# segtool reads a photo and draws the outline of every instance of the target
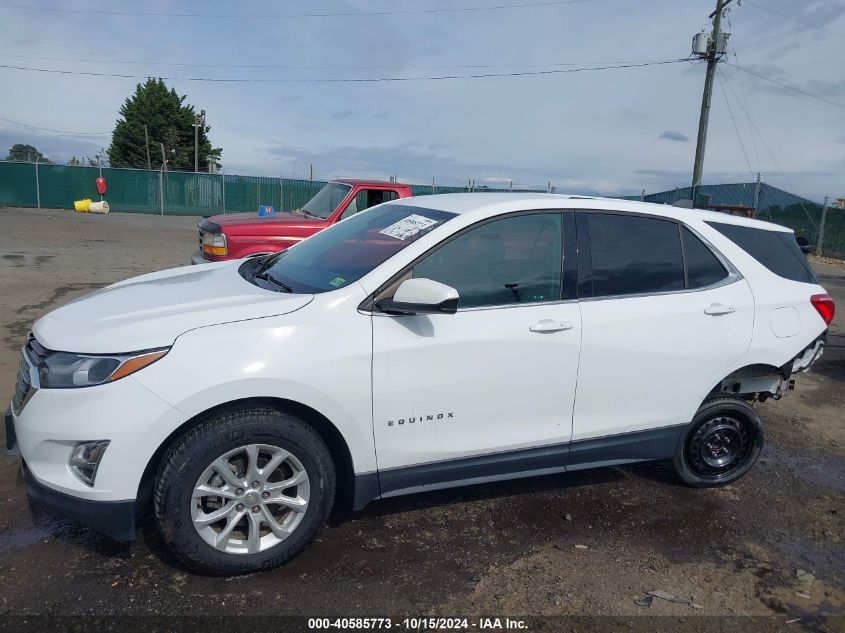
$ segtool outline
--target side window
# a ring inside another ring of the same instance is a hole
[[[716,283],[724,279],[728,274],[727,270],[707,246],[685,226],[682,230],[682,236],[687,269],[688,288],[702,288]]]
[[[341,220],[378,204],[391,201],[398,198],[398,194],[394,191],[371,189],[365,189],[360,191],[342,214],[340,218]]]
[[[562,242],[561,215],[556,212],[509,217],[484,224],[452,240],[418,263],[413,270],[413,277],[432,279],[456,288],[459,294],[459,308],[515,304],[559,300],[561,293]]]
[[[674,222],[636,216],[593,213],[587,213],[593,278],[593,297],[660,292],[685,289],[684,266],[678,225]]]

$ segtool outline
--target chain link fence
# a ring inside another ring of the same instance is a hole
[[[255,212],[260,205],[271,205],[279,211],[299,208],[325,185],[325,181],[219,174],[152,171],[133,169],[85,167],[0,161],[0,206],[52,208],[72,208],[74,200],[85,198],[98,199],[95,180],[101,173],[107,182],[107,199],[113,211],[199,216],[240,212]],[[829,207],[822,222],[823,210],[821,205],[762,182],[702,185],[696,191],[712,205],[742,205],[756,209],[756,217],[790,227],[799,235],[807,238],[824,255],[845,259],[845,209]],[[517,191],[526,192],[555,191],[551,183],[547,189],[498,189],[476,186],[471,180],[464,186],[412,185],[413,195],[483,191],[494,192]],[[687,187],[642,196],[643,201],[670,204],[691,198],[691,189]]]
[[[814,247],[815,252],[845,260],[845,209],[830,207],[825,211],[823,206],[811,201],[763,182],[748,182],[746,183],[703,185],[697,187],[698,199],[704,198],[707,205],[741,205],[756,209],[756,218],[792,228],[798,236],[806,237]],[[691,188],[685,187],[643,196],[644,201],[665,204],[671,204],[692,198]]]
[[[73,201],[85,198],[99,199],[95,181],[100,175],[108,182],[105,198],[113,211],[197,216],[256,211],[260,205],[270,205],[279,210],[299,208],[325,185],[325,181],[238,175],[73,166],[0,161],[0,206],[55,208],[73,208]],[[412,185],[413,195],[422,195],[476,191],[542,191],[546,190],[477,187],[470,180],[466,186]]]

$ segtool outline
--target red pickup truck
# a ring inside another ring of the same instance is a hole
[[[242,213],[219,215],[201,219],[198,223],[200,249],[193,254],[191,262],[195,264],[231,260],[255,255],[279,252],[325,228],[347,217],[380,203],[412,196],[411,186],[403,183],[371,180],[339,179],[328,183],[301,208],[288,212],[278,212],[272,217],[260,217],[255,213]]]

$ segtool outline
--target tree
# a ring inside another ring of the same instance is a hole
[[[161,153],[160,144],[164,143],[168,169],[194,169],[194,124],[196,111],[193,105],[184,105],[186,96],[179,96],[174,89],[168,89],[162,79],[149,78],[145,83],[137,85],[135,93],[124,102],[114,129],[108,153],[110,164],[115,167],[139,167],[147,165],[147,148],[144,128],[146,124],[149,137],[149,154],[152,168],[157,169],[161,167]],[[211,128],[207,125],[200,127],[198,143],[199,169],[207,171],[209,159],[218,162],[223,149],[212,147],[207,135]]]
[[[14,144],[10,149],[6,160],[15,161],[50,163],[51,161],[37,150],[34,146],[26,144]]]
[[[80,160],[74,156],[72,156],[68,161],[67,165],[70,166],[80,166],[81,164]]]
[[[101,148],[93,157],[85,156],[83,158],[83,164],[92,167],[110,167],[110,161],[109,156],[105,148]]]

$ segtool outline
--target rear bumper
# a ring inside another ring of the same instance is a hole
[[[27,467],[26,462],[21,461],[22,469],[28,499],[31,503],[42,506],[49,510],[89,526],[116,540],[123,541],[135,541],[136,500],[116,501],[94,501],[65,494],[52,489],[38,482]]]

